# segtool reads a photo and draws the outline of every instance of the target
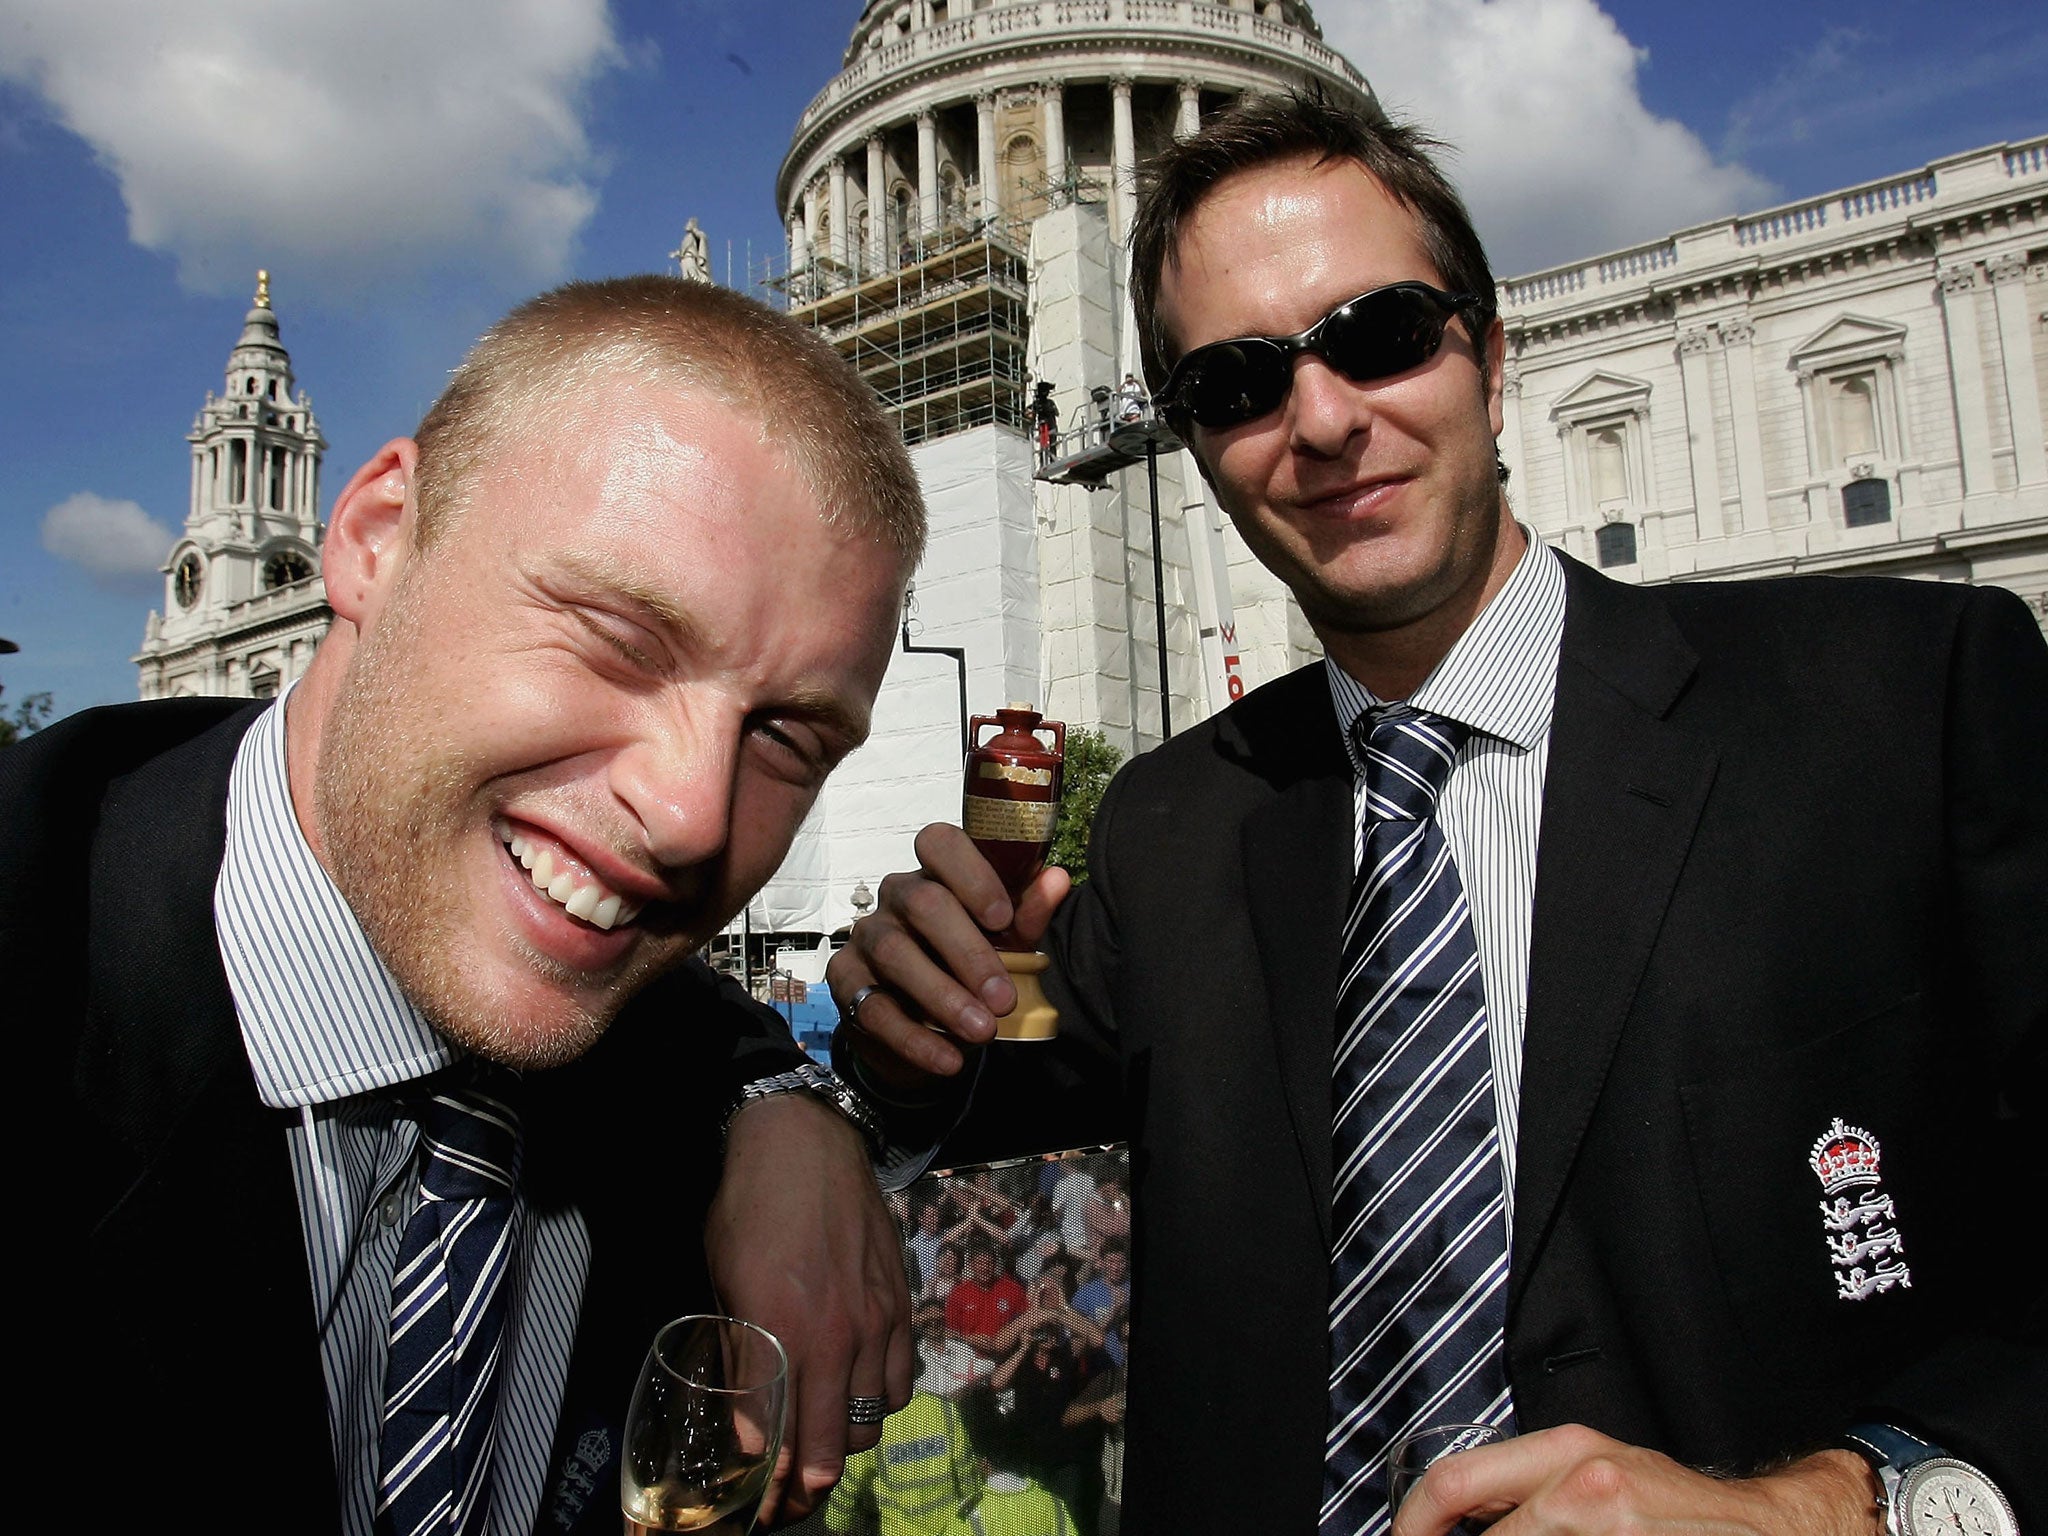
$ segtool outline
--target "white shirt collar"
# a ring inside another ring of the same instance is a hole
[[[1539,744],[1551,725],[1566,594],[1565,572],[1554,551],[1524,525],[1526,549],[1508,579],[1406,702],[1417,709],[1456,720],[1480,734],[1494,737],[1527,751]],[[1385,703],[1328,657],[1325,669],[1347,754],[1352,754],[1351,727],[1359,713]]]
[[[285,758],[287,691],[251,725],[238,750],[229,781],[226,851],[214,896],[217,940],[260,1098],[273,1108],[322,1104],[413,1080],[456,1062],[462,1054],[439,1035],[403,993],[304,837],[291,797]]]

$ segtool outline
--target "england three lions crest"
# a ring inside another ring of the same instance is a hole
[[[1880,1174],[1880,1146],[1874,1135],[1837,1117],[1813,1145],[1809,1161],[1827,1196],[1820,1204],[1829,1256],[1834,1269],[1838,1299],[1859,1301],[1894,1287],[1911,1289],[1911,1272],[1906,1263],[1893,1200],[1883,1191]]]

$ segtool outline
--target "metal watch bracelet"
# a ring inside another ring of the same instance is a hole
[[[886,1145],[880,1117],[861,1095],[829,1069],[810,1061],[786,1070],[745,1083],[726,1115],[721,1139],[729,1132],[732,1117],[750,1102],[790,1092],[809,1092],[837,1111],[858,1131],[872,1156],[881,1157]]]

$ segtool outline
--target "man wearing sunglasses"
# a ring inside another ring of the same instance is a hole
[[[1290,587],[1328,654],[1126,767],[1097,812],[1086,886],[1049,870],[1016,908],[958,830],[932,826],[831,970],[847,1059],[883,1097],[944,1124],[974,1087],[947,1158],[1125,1136],[1132,1144],[1132,1295],[1125,1528],[1440,1536],[1470,1515],[1514,1532],[1692,1525],[1753,1532],[2000,1531],[2048,1520],[2042,1285],[1996,1263],[2011,1170],[2037,1164],[2048,990],[2048,649],[2019,601],[1998,590],[1839,580],[1628,588],[1552,552],[1514,520],[1498,466],[1504,340],[1484,251],[1421,135],[1295,99],[1239,103],[1156,161],[1132,236],[1132,290],[1150,385],[1247,543]],[[1011,996],[985,931],[1045,932],[1060,1040],[979,1050]],[[1384,1458],[1407,1429],[1464,1420],[1519,1432],[1434,1473],[1391,1522]]]

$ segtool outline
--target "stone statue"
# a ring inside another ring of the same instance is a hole
[[[678,249],[669,255],[678,262],[679,274],[685,280],[706,283],[713,282],[707,238],[695,218],[687,219],[685,234]]]

